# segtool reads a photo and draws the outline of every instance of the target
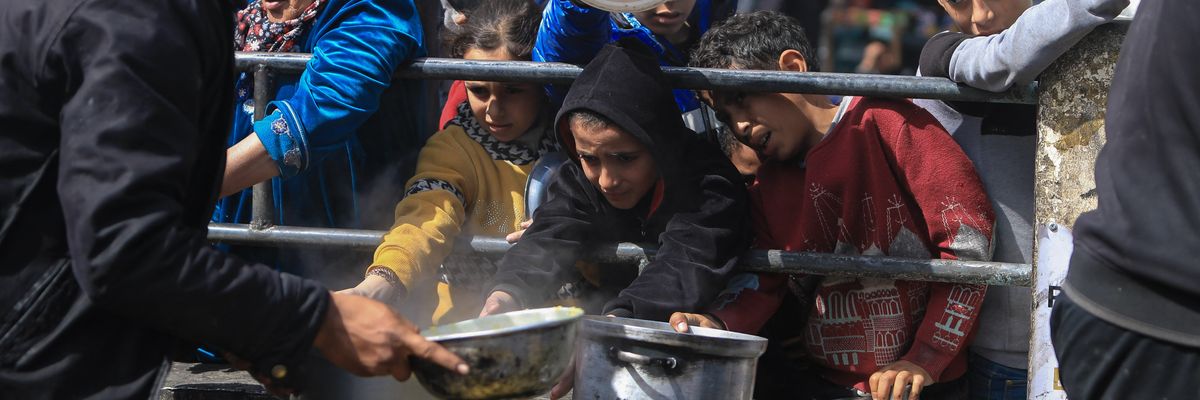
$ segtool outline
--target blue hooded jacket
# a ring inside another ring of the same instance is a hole
[[[252,73],[246,71],[238,76],[236,109],[228,144],[232,146],[252,133],[257,135],[281,172],[272,180],[277,224],[353,228],[373,227],[384,228],[390,223],[390,205],[377,217],[360,215],[380,207],[361,204],[369,181],[403,182],[415,167],[416,156],[430,129],[424,126],[421,81],[392,80],[393,72],[408,60],[425,55],[422,28],[416,7],[411,0],[329,0],[292,51],[313,53],[302,75],[275,74],[276,93],[263,120],[253,123]],[[250,217],[250,189],[220,200],[212,219],[217,222],[247,222]],[[383,194],[376,196],[382,204],[396,199]]]
[[[564,62],[579,65],[587,64],[605,45],[625,37],[634,37],[647,45],[657,54],[661,66],[686,66],[688,56],[687,49],[679,49],[641,24],[632,13],[611,13],[598,9],[579,5],[569,0],[550,0],[544,12],[532,56],[534,61],[545,62]],[[692,37],[697,38],[709,29],[714,20],[728,15],[736,6],[736,1],[697,0],[688,21],[695,30]],[[677,89],[673,93],[681,112],[687,113],[700,107],[700,102],[691,90]],[[566,87],[551,87],[548,94],[555,105],[561,104],[566,92]]]

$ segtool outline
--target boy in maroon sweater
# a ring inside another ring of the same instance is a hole
[[[756,234],[755,247],[762,249],[936,259],[989,260],[994,216],[983,187],[967,156],[929,113],[905,100],[846,97],[835,107],[826,96],[783,93],[733,93],[714,91],[702,94],[739,140],[757,151],[764,164],[750,190]],[[801,352],[818,367],[821,390],[804,390],[814,398],[870,397],[899,399],[905,391],[914,398],[930,384],[954,381],[965,372],[966,347],[987,287],[978,285],[860,278],[827,277],[803,290],[815,278],[774,274],[749,274],[733,279],[720,304],[709,314],[675,314],[671,324],[684,331],[688,323],[756,334],[776,312],[788,292],[811,300],[801,334],[785,343],[803,344]],[[735,16],[709,31],[693,53],[693,67],[805,71],[816,65],[810,45],[795,20],[777,13],[761,12]],[[926,390],[925,399],[961,384]]]

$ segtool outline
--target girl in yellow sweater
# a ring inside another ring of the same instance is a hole
[[[431,320],[413,320],[422,325],[452,322],[477,316],[486,294],[484,286],[496,269],[488,262],[455,262],[456,255],[447,259],[457,238],[477,235],[503,236],[521,229],[520,223],[526,219],[524,191],[529,174],[539,157],[555,146],[545,111],[546,100],[542,88],[535,84],[466,81],[467,99],[459,105],[457,114],[437,133],[430,138],[420,153],[416,175],[408,181],[405,197],[396,205],[394,224],[376,251],[362,283],[347,291],[387,302],[437,306],[432,310],[416,310],[419,314],[431,314]],[[485,1],[460,31],[448,38],[447,44],[453,56],[470,60],[529,60],[541,15],[530,0]]]

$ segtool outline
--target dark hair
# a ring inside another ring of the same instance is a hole
[[[505,46],[506,50],[517,60],[530,60],[539,25],[541,20],[541,13],[531,0],[489,0],[481,2],[477,8],[471,11],[466,23],[457,32],[448,32],[445,42],[451,56],[457,58],[462,58],[467,51],[473,48],[485,50],[492,50]]]
[[[720,149],[726,157],[732,157],[734,151],[739,143],[738,139],[736,138],[728,127],[723,125],[715,128],[715,135],[717,143]]]
[[[586,109],[577,109],[566,113],[565,118],[569,124],[580,124],[585,128],[594,130],[608,128],[614,125],[612,121],[605,117],[593,111]]]
[[[693,49],[690,59],[690,66],[702,68],[727,68],[769,70],[777,70],[779,55],[789,49],[799,51],[806,63],[809,71],[818,71],[819,64],[816,54],[799,23],[793,18],[774,11],[758,11],[753,13],[738,14],[728,18],[723,22],[707,31]]]
[[[480,0],[446,0],[445,3],[455,10],[465,13],[473,10],[477,8],[484,1]]]

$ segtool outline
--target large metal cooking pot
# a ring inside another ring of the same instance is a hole
[[[733,332],[696,327],[688,334],[676,333],[668,323],[621,318],[587,316],[582,320],[574,356],[576,360],[574,395],[575,400],[611,399],[752,399],[757,358],[765,351],[767,340],[760,337]]]
[[[583,314],[583,309],[569,307],[553,307],[500,314],[431,328],[421,333],[428,339],[438,343],[459,356],[470,365],[470,372],[464,377],[425,360],[413,357],[414,373],[425,388],[432,394],[444,399],[493,399],[535,396],[549,391],[569,365],[571,351],[576,339],[578,322]]]

